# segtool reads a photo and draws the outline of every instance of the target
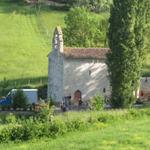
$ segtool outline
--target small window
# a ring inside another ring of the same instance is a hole
[[[91,70],[89,70],[89,76],[91,76]]]
[[[103,88],[103,93],[106,93],[106,88]]]

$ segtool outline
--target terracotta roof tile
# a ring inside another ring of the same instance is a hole
[[[63,53],[65,57],[70,58],[85,58],[100,59],[106,59],[106,54],[111,50],[108,48],[64,48],[64,52]]]

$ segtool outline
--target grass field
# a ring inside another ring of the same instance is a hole
[[[47,76],[47,55],[51,49],[51,41],[53,33],[54,28],[58,25],[63,25],[63,20],[66,13],[62,11],[56,11],[49,9],[42,9],[40,14],[37,15],[35,8],[36,7],[20,5],[6,2],[0,2],[0,33],[1,37],[0,38],[0,54],[1,58],[0,63],[0,81],[5,77],[8,79],[16,79],[44,77]]]
[[[70,133],[64,136],[56,138],[57,139],[47,139],[35,140],[27,142],[19,143],[14,143],[0,144],[0,149],[3,150],[10,150],[8,149],[15,150],[49,150],[47,149],[56,150],[108,150],[148,150],[150,147],[150,130],[149,126],[150,122],[150,118],[148,117],[146,118],[140,118],[140,119],[121,122],[116,124],[114,122],[112,125],[105,128],[101,130],[93,130],[85,132],[79,131],[81,132],[76,132]]]

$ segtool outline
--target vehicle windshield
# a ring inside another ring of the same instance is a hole
[[[6,97],[10,97],[11,96],[11,92],[9,92]]]

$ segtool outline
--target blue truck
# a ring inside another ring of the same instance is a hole
[[[0,99],[0,105],[3,106],[8,106],[12,104],[12,99],[9,95],[4,98]]]

